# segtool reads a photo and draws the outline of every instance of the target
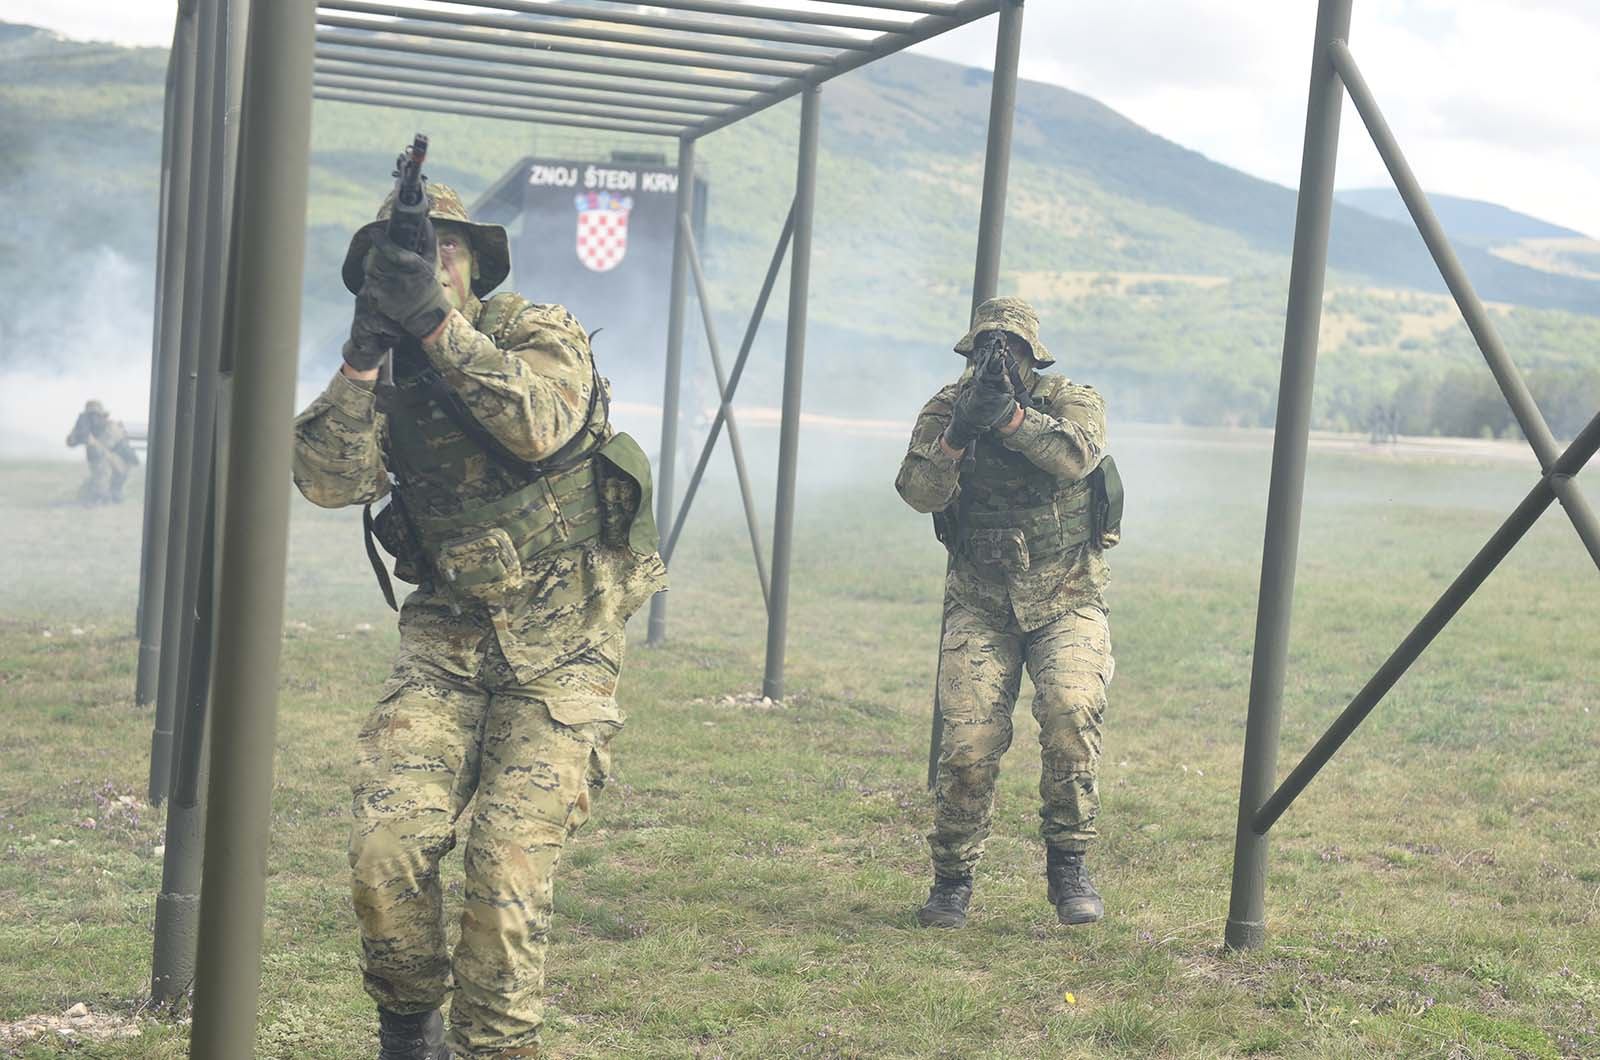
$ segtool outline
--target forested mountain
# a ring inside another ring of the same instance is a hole
[[[1052,85],[1020,85],[1002,285],[1039,303],[1065,371],[1103,387],[1122,417],[1253,424],[1271,420],[1296,192],[1219,165],[1126,119],[1088,97]],[[823,410],[910,413],[911,396],[955,370],[949,347],[967,315],[988,97],[987,72],[903,54],[829,83],[825,89],[811,314],[808,404]],[[36,351],[40,314],[60,316],[95,300],[72,286],[80,258],[105,246],[147,271],[153,258],[165,51],[69,41],[28,27],[0,24],[0,141],[8,145],[10,224],[0,230],[0,366]],[[1441,412],[1492,386],[1413,228],[1376,213],[1337,205],[1317,416],[1324,426],[1359,427],[1378,404],[1401,400],[1408,429],[1483,432],[1506,427],[1489,410],[1464,420]],[[349,304],[335,272],[350,230],[372,215],[396,151],[419,128],[434,138],[429,174],[475,196],[526,154],[649,148],[671,152],[671,142],[624,136],[582,139],[498,121],[318,101],[315,108],[305,335],[312,341],[336,329]],[[699,151],[711,189],[706,263],[725,345],[737,334],[792,194],[796,108],[791,102],[705,139]],[[1578,270],[1562,273],[1515,263],[1487,250],[1475,231],[1465,233],[1459,253],[1538,389],[1593,410],[1600,323],[1600,282]],[[775,397],[783,299],[777,298],[747,385],[752,400]],[[144,356],[149,335],[131,334],[128,356]],[[337,355],[317,348],[306,353],[317,371]],[[648,372],[659,353],[641,350],[632,366]]]

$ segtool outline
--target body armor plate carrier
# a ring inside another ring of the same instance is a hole
[[[464,599],[505,606],[523,587],[523,567],[545,553],[598,540],[646,555],[658,548],[652,511],[649,459],[629,435],[611,433],[604,385],[595,368],[585,426],[557,452],[536,463],[516,457],[477,420],[431,366],[409,373],[384,390],[389,426],[386,460],[393,479],[389,505],[376,514],[366,512],[367,550],[387,603],[398,610],[389,577],[371,541],[374,537],[396,560],[395,577],[443,590],[458,606]],[[469,468],[482,470],[469,485],[466,477]]]

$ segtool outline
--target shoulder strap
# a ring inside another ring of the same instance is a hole
[[[459,395],[446,384],[440,374],[431,366],[423,371],[422,378],[431,399],[436,402],[454,424],[485,451],[487,455],[505,470],[530,479],[568,469],[589,456],[592,445],[589,436],[596,407],[603,402],[605,414],[609,418],[609,397],[603,394],[603,384],[591,352],[591,392],[583,426],[556,452],[543,460],[528,461],[515,454],[477,419]]]

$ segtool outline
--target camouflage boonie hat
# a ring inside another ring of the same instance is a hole
[[[1042,367],[1056,362],[1038,336],[1039,323],[1037,314],[1024,300],[1010,297],[997,297],[983,301],[976,310],[971,328],[954,346],[954,351],[966,357],[972,352],[977,336],[986,330],[1001,330],[1017,336],[1029,343],[1035,365]]]
[[[481,298],[496,288],[510,273],[510,263],[508,239],[505,229],[498,225],[476,223],[471,220],[457,192],[448,185],[430,182],[424,186],[430,202],[429,217],[434,220],[456,222],[467,229],[479,275],[472,281],[473,293]],[[391,191],[379,209],[376,220],[362,227],[353,236],[341,270],[344,284],[353,294],[358,293],[364,282],[365,259],[374,235],[387,222],[392,212],[395,194]]]
[[[97,400],[92,399],[87,401],[82,412],[97,415],[107,415],[106,410],[102,404]]]

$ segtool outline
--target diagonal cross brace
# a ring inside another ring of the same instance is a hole
[[[710,430],[662,550],[663,559],[670,561],[717,441],[749,357],[769,300],[788,250],[794,227],[794,211],[791,205],[745,333],[731,374],[724,386],[719,378],[721,392],[718,412]],[[758,572],[762,572],[764,594],[770,592],[758,547]],[[697,265],[697,256],[690,257]]]
[[[1384,117],[1346,42],[1335,40],[1328,44],[1330,61],[1347,90],[1418,229],[1529,444],[1537,456],[1541,470],[1549,473],[1557,458],[1559,447],[1518,368],[1510,357],[1489,314],[1479,298]],[[1567,481],[1553,482],[1554,492],[1595,563],[1600,567],[1600,521],[1581,493]]]
[[[763,554],[759,522],[727,381],[723,366],[706,284],[689,215],[683,212],[679,217],[679,233],[684,245],[706,334],[707,346],[715,375],[719,394],[719,419],[726,422],[729,446],[733,459],[765,606],[770,609],[770,582]]]
[[[1257,836],[1265,834],[1447,624],[1555,500],[1561,487],[1570,486],[1572,478],[1600,448],[1600,412],[1595,416],[1464,569],[1283,782],[1252,818],[1251,828]]]

